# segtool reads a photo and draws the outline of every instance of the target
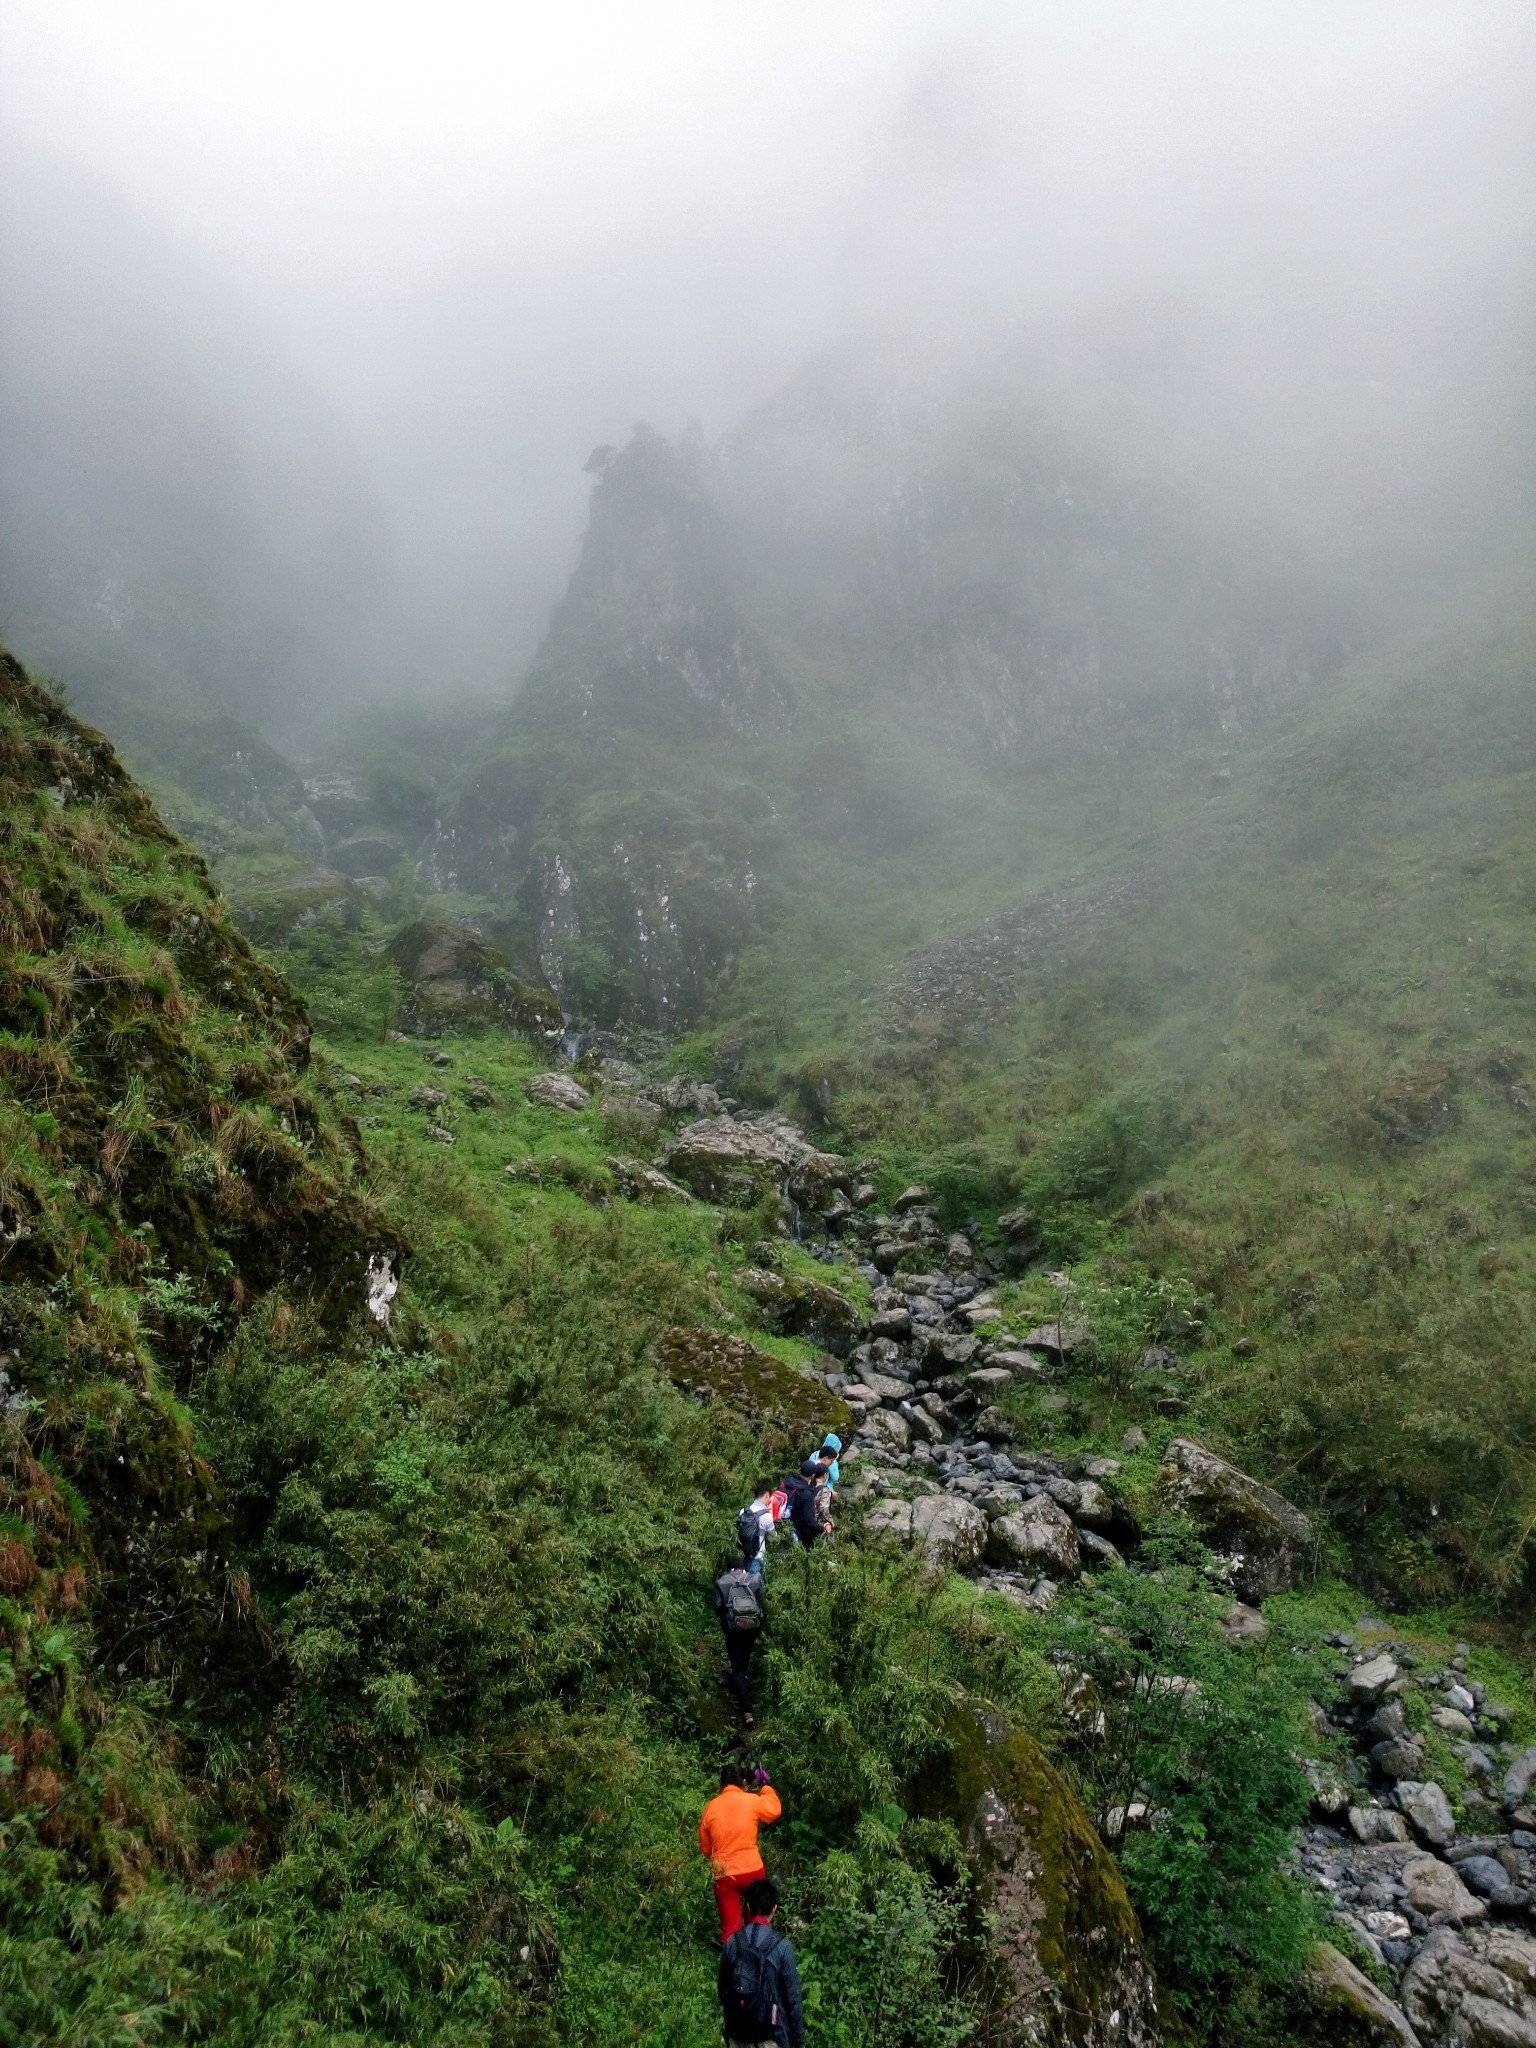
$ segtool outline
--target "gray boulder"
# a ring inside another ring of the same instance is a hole
[[[1424,2041],[1438,2048],[1536,2048],[1536,1941],[1505,1927],[1435,1930],[1406,1970],[1400,1988],[1404,2010]]]
[[[529,1102],[535,1105],[574,1112],[586,1109],[591,1103],[590,1093],[568,1075],[556,1072],[537,1074],[528,1081],[525,1092]]]
[[[1399,1780],[1394,1789],[1394,1802],[1421,1841],[1432,1847],[1444,1848],[1455,1836],[1455,1820],[1449,1799],[1441,1786],[1432,1781]]]
[[[1502,1791],[1505,1804],[1511,1808],[1525,1803],[1533,1782],[1536,1778],[1536,1746],[1523,1751],[1507,1769],[1503,1782]]]
[[[1333,1945],[1321,1942],[1310,1955],[1303,1982],[1315,2005],[1333,2023],[1330,2030],[1342,2042],[1379,2044],[1384,2048],[1423,2048],[1405,2012]]]
[[[912,1529],[912,1503],[894,1498],[883,1498],[875,1502],[864,1515],[862,1529],[865,1539],[872,1541],[885,1540],[905,1544],[910,1540]]]
[[[936,1494],[923,1497],[913,1505],[911,1526],[913,1541],[921,1547],[930,1566],[965,1571],[979,1565],[986,1547],[989,1526],[985,1514],[970,1501],[958,1495]]]
[[[1277,1493],[1190,1439],[1176,1438],[1164,1454],[1162,1480],[1169,1503],[1190,1518],[1213,1549],[1231,1555],[1233,1588],[1240,1598],[1254,1604],[1296,1585],[1314,1543],[1309,1519]]]
[[[772,1127],[739,1122],[727,1115],[701,1119],[682,1130],[662,1154],[662,1168],[702,1200],[746,1207],[763,1194],[781,1189],[788,1177],[797,1149],[787,1135]]]
[[[1041,1493],[991,1524],[987,1539],[987,1554],[994,1564],[1040,1572],[1054,1579],[1077,1577],[1082,1567],[1077,1533],[1068,1514],[1046,1495]]]
[[[1344,1690],[1351,1704],[1358,1706],[1369,1704],[1380,1698],[1387,1686],[1393,1683],[1398,1675],[1398,1667],[1390,1657],[1384,1654],[1353,1667],[1344,1681]]]
[[[1441,1912],[1463,1924],[1482,1920],[1488,1910],[1462,1882],[1454,1868],[1433,1855],[1425,1854],[1409,1858],[1402,1866],[1401,1879],[1409,1906],[1428,1917]]]
[[[1373,1807],[1352,1807],[1348,1814],[1349,1825],[1357,1840],[1364,1844],[1407,1843],[1409,1839],[1408,1829],[1401,1815],[1387,1808]]]

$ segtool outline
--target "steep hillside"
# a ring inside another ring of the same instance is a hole
[[[313,919],[294,957],[318,981],[336,1036],[318,1051],[294,990],[236,935],[199,859],[168,833],[104,744],[9,666],[4,678],[3,1180],[0,1589],[0,2012],[25,2042],[362,2039],[406,2042],[703,2044],[717,2037],[709,1893],[693,1830],[722,1753],[765,1758],[787,1807],[771,1845],[816,2027],[831,2038],[1074,2044],[1337,2040],[1336,2011],[1297,1975],[1322,1924],[1314,1894],[1276,1865],[1310,1796],[1293,1753],[1332,1755],[1307,1706],[1348,1672],[1318,1640],[1355,1608],[1346,1587],[1271,1599],[1268,1645],[1231,1633],[1232,1569],[1176,1508],[1174,1423],[1136,1393],[1097,1432],[1037,1409],[1034,1373],[994,1365],[911,1424],[873,1359],[975,1358],[975,1325],[1022,1330],[1032,1282],[1012,1283],[1008,1231],[949,1238],[877,1145],[868,1187],[777,1118],[737,1118],[713,1089],[606,1055],[549,1077],[543,1025],[468,999],[415,1042],[385,1027],[415,999],[363,916]],[[734,1729],[708,1590],[741,1501],[833,1423],[847,1450],[835,1552],[774,1550],[753,1733]],[[1103,1741],[1078,1711],[1080,1671],[1177,1711]],[[1499,1735],[1536,1731],[1536,1703],[1481,1641],[1468,1674],[1511,1699]],[[1059,1585],[998,1559],[985,1515],[1019,1507],[1008,1543],[1048,1545]],[[1140,1778],[1173,1817],[1165,1836],[1124,1837],[1110,1813]],[[1444,1622],[1423,1616],[1399,1629],[1423,1658],[1448,1654]],[[906,1261],[883,1308],[889,1231]],[[1138,1415],[1144,1448],[1111,1455]],[[1220,1773],[1199,1762],[1219,1729]]]
[[[1242,740],[1136,766],[1089,764],[1024,777],[989,836],[1015,843],[1016,876],[937,847],[818,867],[772,936],[746,958],[706,1043],[741,1090],[802,1100],[851,1146],[878,1129],[931,1178],[942,1160],[958,1205],[1023,1196],[1040,1212],[1048,1254],[1083,1270],[1187,1275],[1219,1316],[1223,1337],[1179,1390],[1194,1414],[1325,1501],[1385,1583],[1427,1591],[1490,1582],[1524,1606],[1536,1480],[1528,1445],[1533,1143],[1530,1109],[1531,811],[1536,744],[1536,611],[1524,562],[1469,589],[1436,628],[1341,674],[1328,690]]]

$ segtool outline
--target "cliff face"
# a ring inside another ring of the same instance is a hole
[[[499,739],[467,773],[426,860],[438,884],[500,898],[523,946],[577,1015],[691,1018],[796,882],[796,849],[851,845],[868,853],[932,827],[973,778],[1011,778],[1047,758],[1231,734],[1312,685],[1344,658],[1349,621],[1321,580],[1263,532],[1221,519],[1186,491],[1132,476],[1034,415],[1005,389],[946,392],[832,361],[811,367],[719,448],[669,443],[642,427],[623,451],[597,451],[591,522],[580,563]],[[959,794],[937,797],[936,761]]]

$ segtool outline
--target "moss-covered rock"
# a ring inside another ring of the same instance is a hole
[[[1315,1540],[1309,1519],[1276,1492],[1193,1440],[1177,1437],[1167,1446],[1161,1476],[1162,1491],[1169,1504],[1190,1517],[1212,1548],[1231,1556],[1233,1588],[1243,1600],[1255,1603],[1295,1585],[1311,1558]]]
[[[851,1435],[852,1419],[847,1405],[821,1384],[729,1333],[711,1329],[677,1327],[666,1332],[658,1346],[658,1363],[677,1386],[700,1397],[722,1401],[750,1419],[776,1424],[794,1438],[832,1430]]]
[[[440,1036],[452,1031],[497,1026],[540,1040],[560,1031],[564,1020],[554,992],[519,978],[501,951],[469,926],[428,918],[409,923],[390,943],[386,955],[400,972],[407,992],[401,1018],[406,1028],[425,1036]]]
[[[977,1883],[976,1960],[987,1986],[979,2041],[991,2048],[1162,2048],[1157,1987],[1142,1946],[1140,1928],[1117,1869],[1078,1800],[1035,1740],[975,1700],[957,1701],[946,1725],[947,1753],[914,1787],[915,1807],[925,1817],[949,1821],[963,1840]]]
[[[805,1336],[839,1357],[846,1357],[859,1335],[863,1323],[858,1307],[835,1287],[800,1275],[783,1275],[761,1267],[750,1267],[737,1276],[740,1285],[755,1303],[766,1327],[776,1332]]]

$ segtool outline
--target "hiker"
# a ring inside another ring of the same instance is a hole
[[[822,1467],[816,1459],[807,1459],[798,1474],[786,1477],[781,1484],[788,1498],[788,1519],[793,1541],[813,1545],[824,1532],[822,1520],[817,1504],[816,1489],[822,1478]]]
[[[766,1876],[758,1843],[758,1826],[774,1822],[782,1812],[781,1802],[760,1765],[753,1770],[753,1786],[749,1790],[742,1766],[729,1761],[720,1768],[721,1791],[704,1808],[698,1831],[699,1849],[710,1860],[723,1944],[742,1926],[742,1894],[750,1884]]]
[[[727,2048],[802,2048],[805,2035],[803,2003],[796,1959],[789,1939],[775,1932],[772,1925],[780,1902],[777,1885],[765,1877],[751,1884],[744,1895],[745,1925],[726,1942],[716,1977]]]
[[[823,1538],[830,1540],[833,1534],[833,1492],[830,1474],[835,1460],[823,1449],[807,1466],[806,1471],[814,1492],[816,1510]]]
[[[749,1661],[766,1618],[764,1593],[760,1574],[755,1574],[744,1564],[732,1558],[725,1559],[714,1587],[714,1606],[721,1623],[729,1666],[729,1684],[741,1711],[744,1728],[755,1726],[748,1688]]]
[[[788,1507],[788,1496],[765,1480],[752,1501],[738,1515],[736,1523],[737,1538],[741,1549],[744,1567],[760,1579],[764,1566],[767,1543]]]
[[[823,1442],[817,1455],[824,1458],[830,1451],[831,1461],[828,1471],[828,1484],[834,1494],[840,1482],[840,1458],[843,1447],[842,1440],[836,1433],[829,1430],[824,1437]]]

